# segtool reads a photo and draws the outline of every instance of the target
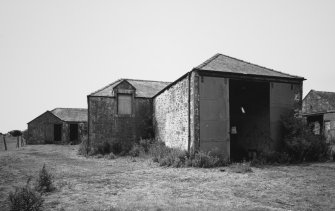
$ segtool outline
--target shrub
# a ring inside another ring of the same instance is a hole
[[[252,172],[252,170],[250,166],[250,163],[248,162],[244,162],[242,163],[237,163],[233,164],[228,168],[230,168],[232,172],[239,173],[245,173]]]
[[[210,152],[206,153],[202,152],[198,152],[191,156],[188,152],[181,150],[167,147],[163,142],[156,142],[151,144],[148,151],[152,158],[154,162],[158,162],[160,166],[169,166],[177,168],[182,167],[191,167],[209,168],[213,167],[224,166],[228,163],[226,159],[224,159],[223,155],[216,155]]]
[[[143,145],[136,144],[135,143],[130,151],[129,150],[129,155],[133,157],[137,157],[140,156],[140,155],[145,153],[145,149],[141,146]]]
[[[142,139],[139,141],[139,145],[142,147],[143,147],[145,153],[148,153],[150,148],[155,141],[154,139]]]
[[[148,151],[148,154],[153,157],[152,158],[154,162],[159,162],[160,159],[167,156],[167,154],[169,154],[171,150],[170,148],[166,146],[164,142],[158,141],[152,144],[151,145]]]
[[[44,200],[43,199],[40,193],[37,192],[31,188],[29,182],[31,180],[28,180],[26,186],[18,188],[15,188],[15,192],[10,192],[8,197],[10,204],[10,210],[13,211],[38,211],[42,210]]]
[[[46,192],[50,192],[54,190],[55,188],[53,184],[53,180],[54,176],[50,173],[48,171],[46,168],[45,163],[40,171],[38,179],[37,178],[36,189],[37,191],[42,193]]]
[[[326,138],[322,135],[314,135],[311,129],[307,124],[301,117],[297,117],[292,110],[287,116],[282,117],[282,122],[284,130],[283,148],[281,152],[287,153],[290,162],[318,161],[323,161],[329,158],[330,148],[329,144],[326,143]]]
[[[160,166],[171,166],[176,168],[183,167],[185,166],[185,162],[187,158],[188,160],[187,154],[186,152],[178,149],[172,149],[170,148],[168,153],[165,154],[165,156],[159,157],[158,163],[159,161]]]
[[[91,150],[90,149],[88,142],[87,136],[84,136],[83,140],[82,141],[79,145],[78,152],[77,154],[79,155],[88,156]]]
[[[216,155],[210,152],[205,153],[200,151],[201,152],[196,153],[192,159],[192,165],[193,167],[208,168],[223,166],[227,165],[228,162],[227,162],[222,155]]]

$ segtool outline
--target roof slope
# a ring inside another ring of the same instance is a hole
[[[113,93],[113,88],[117,86],[120,83],[125,80],[129,82],[131,85],[135,87],[136,91],[136,96],[134,97],[138,97],[151,98],[161,90],[165,88],[166,86],[170,84],[170,82],[152,81],[143,80],[127,79],[120,79],[116,81],[97,91],[89,95],[90,96],[114,96]]]
[[[50,112],[60,119],[64,121],[71,122],[87,122],[88,117],[87,116],[87,109],[77,108],[55,108]]]
[[[304,97],[303,102],[302,113],[305,114],[321,113],[334,112],[335,110],[335,93],[333,92],[328,92],[312,90]]]
[[[212,57],[206,61],[195,68],[196,69],[206,71],[216,71],[221,72],[232,73],[263,76],[274,77],[276,77],[305,80],[303,79],[305,78],[301,77],[292,75],[284,73],[267,68],[257,65],[224,55],[221,54],[217,54]]]

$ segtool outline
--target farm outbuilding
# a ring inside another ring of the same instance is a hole
[[[70,143],[76,144],[81,142],[87,135],[87,109],[75,108],[56,108],[52,110],[45,112],[28,123],[28,137],[27,144],[40,144],[51,143],[55,144]]]
[[[281,116],[293,109],[301,110],[302,100],[302,87],[304,78],[287,74],[253,64],[221,54],[217,54],[167,86],[156,94],[153,98],[153,121],[155,138],[164,142],[168,146],[190,151],[215,151],[223,154],[228,158],[235,160],[247,159],[264,150],[273,150],[279,147],[282,136],[281,127]]]
[[[310,90],[303,100],[302,113],[303,116],[306,117],[308,123],[312,125],[314,134],[319,135],[325,135],[327,142],[334,141],[335,139],[335,92],[326,92],[322,91]]]
[[[129,148],[133,142],[142,138],[153,138],[152,109],[152,97],[169,84],[168,82],[152,81],[128,79],[120,79],[87,96],[88,104],[88,138],[91,146],[98,146],[107,143],[111,145],[115,144],[119,144],[120,150],[127,150],[123,148]]]

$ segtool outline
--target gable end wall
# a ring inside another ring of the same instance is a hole
[[[186,77],[164,91],[157,96],[153,100],[153,119],[155,138],[160,141],[164,142],[167,146],[184,150],[188,150],[189,144],[189,110],[189,79],[186,75]]]

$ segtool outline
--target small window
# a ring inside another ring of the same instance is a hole
[[[132,95],[126,94],[118,94],[118,114],[125,115],[131,115],[132,113]]]

